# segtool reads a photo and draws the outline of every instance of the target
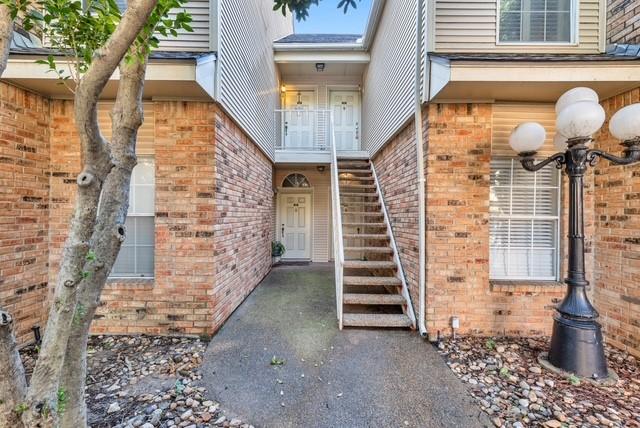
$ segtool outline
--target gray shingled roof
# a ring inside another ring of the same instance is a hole
[[[329,44],[334,43],[338,44],[353,43],[359,43],[359,39],[361,39],[363,35],[351,34],[292,34],[275,41],[275,43],[292,44],[300,43],[301,44]]]
[[[640,44],[616,44],[610,45],[607,49],[607,54],[623,57],[640,57]]]
[[[216,52],[188,51],[166,51],[159,50],[151,52],[150,59],[188,60],[195,60],[201,57],[207,56]],[[33,55],[37,56],[60,55],[61,52],[50,48],[42,47],[24,47],[18,46],[14,43],[11,48],[10,53],[13,55]]]

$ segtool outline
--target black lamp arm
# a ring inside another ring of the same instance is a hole
[[[640,138],[626,142],[621,144],[626,147],[624,152],[625,156],[623,157],[616,156],[596,149],[589,150],[587,154],[587,161],[593,166],[598,162],[599,158],[603,158],[617,165],[628,165],[640,161]]]
[[[536,164],[535,159],[536,152],[524,152],[519,154],[521,163],[524,168],[529,171],[534,172],[539,170],[543,168],[554,161],[556,168],[561,169],[563,164],[565,163],[565,153],[557,153],[542,161]]]

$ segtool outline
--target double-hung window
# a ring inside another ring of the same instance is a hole
[[[557,280],[559,275],[560,173],[552,164],[535,173],[524,170],[517,159],[498,157],[491,160],[490,215],[490,279],[501,280]]]
[[[499,8],[499,29],[498,42],[503,43],[573,43],[575,38],[577,14],[576,9],[578,0],[498,0]]]
[[[154,226],[155,206],[154,202],[155,196],[155,167],[153,157],[138,157],[138,163],[133,171],[131,180],[129,209],[126,221],[127,235],[112,270],[112,277],[125,277],[150,278],[154,276]]]

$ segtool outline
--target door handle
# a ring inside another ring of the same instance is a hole
[[[281,226],[281,238],[284,239],[285,228],[283,223]]]
[[[284,127],[284,133],[286,137],[288,134],[288,122],[285,122]]]
[[[360,123],[356,122],[355,131],[355,139],[358,140],[359,138],[359,124]]]

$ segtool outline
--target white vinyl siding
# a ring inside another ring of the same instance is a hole
[[[154,276],[154,253],[155,231],[154,223],[155,211],[155,165],[152,157],[140,157],[132,175],[130,189],[129,208],[126,221],[126,238],[121,247],[120,252],[111,272],[111,277],[136,277],[149,278]]]
[[[278,71],[274,62],[273,41],[292,33],[293,27],[291,15],[284,17],[279,11],[272,11],[273,2],[258,0],[245,1],[227,0],[220,0],[218,63],[219,67],[219,83],[218,101],[248,135],[273,160],[276,135],[276,123],[274,111],[279,108],[280,91]]]
[[[517,158],[493,158],[491,164],[490,221],[490,274],[492,279],[501,280],[558,280],[559,242],[558,236],[560,209],[560,174],[554,165],[550,165],[535,173],[524,170]]]
[[[574,31],[576,20],[576,0],[499,0],[499,6],[498,37],[500,43],[571,43],[574,39]]]
[[[210,0],[189,0],[183,9],[191,14],[192,20],[191,25],[194,32],[180,31],[177,37],[170,36],[166,37],[158,35],[160,42],[159,50],[201,51],[206,52],[215,50],[211,45],[212,20],[211,15]]]
[[[435,52],[497,52],[528,53],[536,52],[545,53],[600,53],[600,40],[606,36],[600,33],[601,24],[606,20],[601,10],[600,0],[577,0],[577,26],[574,44],[552,44],[546,43],[527,44],[523,43],[509,44],[500,44],[497,37],[498,25],[498,2],[503,0],[430,0],[435,2],[435,28],[431,34],[435,34]]]
[[[379,24],[371,49],[371,61],[364,75],[362,144],[372,156],[395,134],[403,127],[414,112],[416,24],[416,1],[394,0],[387,0]]]

